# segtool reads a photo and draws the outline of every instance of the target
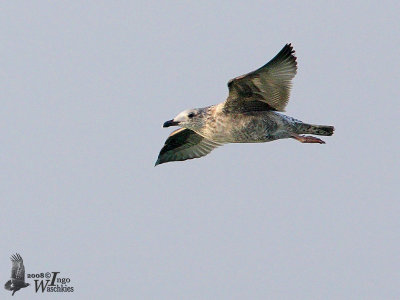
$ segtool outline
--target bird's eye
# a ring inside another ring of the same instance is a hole
[[[194,113],[192,113],[188,114],[189,119],[190,118],[193,118],[194,117]]]

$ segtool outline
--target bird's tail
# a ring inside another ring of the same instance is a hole
[[[333,126],[321,125],[317,125],[302,123],[296,125],[297,133],[302,134],[312,134],[316,135],[329,136],[333,135],[334,131],[334,127]]]

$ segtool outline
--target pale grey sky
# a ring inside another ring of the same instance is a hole
[[[76,291],[66,297],[73,299],[398,299],[400,294],[399,143],[397,135],[399,119],[400,45],[399,1],[393,1],[264,1],[199,1],[195,3],[148,1],[3,1],[0,13],[0,145],[0,194],[2,205],[0,216],[0,271],[3,283],[8,280],[11,264],[8,256],[18,251],[24,259],[27,273],[57,271],[69,278]],[[263,65],[288,42],[293,43],[298,57],[298,71],[286,114],[310,123],[335,125],[335,136],[325,138],[326,145],[301,144],[291,139],[262,144],[226,145],[203,158],[153,167],[159,151],[171,130],[161,128],[162,123],[186,108],[205,106],[223,101],[227,95],[226,81]],[[25,299],[54,299],[54,295],[35,294],[32,286],[17,292],[16,296]],[[8,297],[9,292],[2,289],[0,298]]]

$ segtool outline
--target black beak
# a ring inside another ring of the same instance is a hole
[[[174,120],[168,120],[170,121],[166,121],[163,125],[164,129],[166,127],[175,126],[179,124],[179,122],[175,122]]]

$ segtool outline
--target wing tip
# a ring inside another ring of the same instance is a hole
[[[282,49],[277,55],[276,57],[280,57],[283,60],[287,60],[287,59],[292,63],[294,64],[295,73],[296,75],[298,67],[297,64],[297,60],[296,51],[295,51],[293,46],[292,43],[286,43],[284,47]]]
[[[288,56],[290,55],[294,57],[295,58],[296,58],[295,54],[296,52],[292,43],[286,43],[279,53],[277,54],[286,55],[284,56],[288,55]]]
[[[154,167],[155,167],[163,163],[162,161],[161,163],[160,156],[156,161],[154,165]]]
[[[293,54],[295,53],[294,47],[292,43],[286,43],[283,49],[290,49],[290,53]]]
[[[171,159],[165,158],[163,159],[159,157],[156,162],[155,161],[154,167],[157,167],[159,165],[171,162],[175,162],[184,161],[186,160],[195,158],[196,157],[191,158],[177,159]]]
[[[15,262],[21,261],[21,262],[23,261],[22,258],[19,253],[15,253],[17,254],[12,254],[10,258],[11,261],[17,261]]]

